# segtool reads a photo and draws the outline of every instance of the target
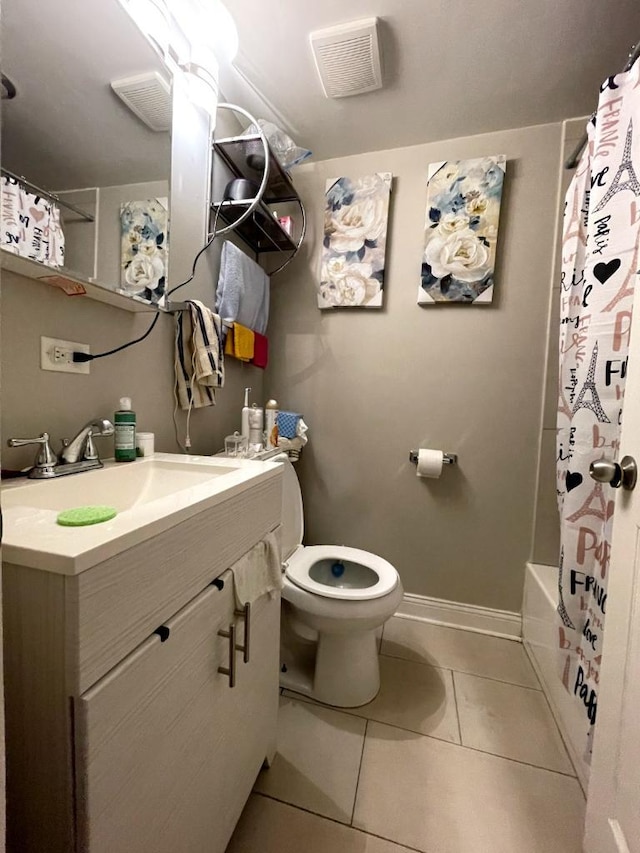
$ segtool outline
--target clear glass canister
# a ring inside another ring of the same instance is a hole
[[[237,431],[232,435],[225,437],[225,456],[230,457],[244,457],[247,455],[248,445],[247,438]]]

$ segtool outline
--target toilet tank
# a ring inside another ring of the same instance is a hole
[[[302,543],[304,531],[303,506],[300,485],[294,468],[289,458],[283,455],[282,459],[278,459],[283,465],[282,522],[282,553],[283,561],[287,560]]]

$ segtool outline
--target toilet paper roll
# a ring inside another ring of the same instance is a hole
[[[443,464],[443,452],[438,450],[430,449],[418,449],[417,473],[417,477],[438,478],[441,476]]]

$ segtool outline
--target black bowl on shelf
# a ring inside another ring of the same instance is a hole
[[[255,182],[245,178],[235,178],[228,183],[224,191],[224,200],[231,201],[243,201],[253,199],[256,197],[260,187]]]

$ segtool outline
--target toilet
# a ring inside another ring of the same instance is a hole
[[[282,687],[310,696],[319,701],[336,707],[356,707],[371,701],[379,692],[378,630],[396,610],[403,596],[403,589],[397,570],[383,558],[363,550],[335,545],[303,546],[303,510],[300,486],[295,470],[287,457],[278,457],[284,466],[283,481],[282,545],[284,580],[282,593],[281,670],[280,682]]]

